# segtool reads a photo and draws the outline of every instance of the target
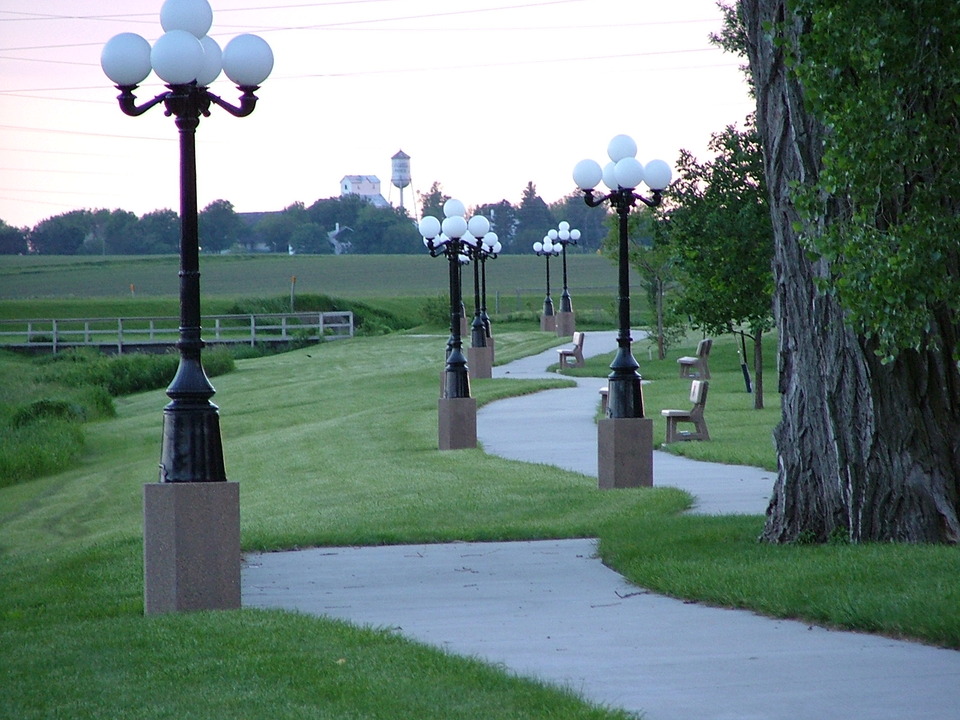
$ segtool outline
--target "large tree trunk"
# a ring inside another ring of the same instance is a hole
[[[944,351],[905,351],[897,360],[883,365],[865,338],[859,337],[844,322],[844,312],[832,295],[817,292],[815,278],[828,276],[825,261],[810,258],[798,239],[793,223],[800,221],[791,201],[790,183],[813,183],[820,167],[823,127],[805,110],[802,87],[784,64],[783,51],[769,29],[785,22],[782,40],[792,47],[804,27],[789,14],[789,0],[741,0],[740,5],[746,25],[748,54],[757,97],[758,127],[762,138],[775,238],[775,315],[778,329],[782,419],[775,432],[779,469],[762,539],[773,542],[822,541],[838,537],[852,540],[894,540],[916,542],[958,542],[960,536],[960,379],[952,353],[957,343],[952,317],[935,318],[931,332],[938,337]]]

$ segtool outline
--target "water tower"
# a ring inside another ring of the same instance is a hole
[[[403,189],[410,185],[411,180],[410,169],[410,156],[400,150],[391,158],[392,164],[392,170],[391,183],[400,190],[400,207],[404,208],[403,199]]]

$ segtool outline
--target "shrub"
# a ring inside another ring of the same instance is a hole
[[[57,420],[83,422],[87,416],[86,409],[81,405],[61,400],[41,399],[16,409],[11,418],[11,426],[17,430],[28,425],[44,421]]]
[[[44,381],[61,383],[73,388],[101,387],[111,396],[119,396],[166,387],[174,377],[179,363],[179,353],[168,353],[160,355],[139,353],[116,356],[105,356],[95,352],[83,351],[70,351],[52,357],[45,362],[41,376]],[[234,359],[228,350],[215,349],[203,354],[203,365],[208,375],[214,376],[230,372],[234,367]]]
[[[44,422],[28,422],[20,427],[4,429],[0,434],[0,488],[29,480],[66,469],[79,457],[84,445],[82,426],[76,420],[59,417],[47,417]]]

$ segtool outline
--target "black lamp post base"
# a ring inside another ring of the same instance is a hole
[[[231,482],[202,482],[198,483],[152,483],[144,485],[144,608],[146,614],[188,611],[238,609],[241,605],[239,484]]]
[[[573,311],[561,311],[555,315],[556,321],[556,332],[558,337],[571,338],[576,329],[575,318]]]
[[[194,402],[178,400],[164,408],[160,470],[160,483],[212,482],[225,482],[227,478],[225,472],[218,410],[216,406],[205,400]]]
[[[598,477],[600,489],[653,487],[653,420],[649,418],[605,418],[598,421]]]
[[[452,450],[472,448],[477,448],[477,406],[476,399],[471,397],[449,398],[439,398],[438,405],[438,440],[439,450]]]

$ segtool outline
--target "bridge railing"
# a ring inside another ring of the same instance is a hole
[[[118,353],[174,345],[179,338],[179,317],[120,317],[116,318],[91,318],[0,320],[0,348],[58,351],[78,347],[94,347]],[[267,314],[211,315],[202,317],[203,340],[209,345],[248,344],[278,344],[300,341],[313,342],[353,337],[355,329],[353,313],[348,311],[330,312],[302,312]]]

